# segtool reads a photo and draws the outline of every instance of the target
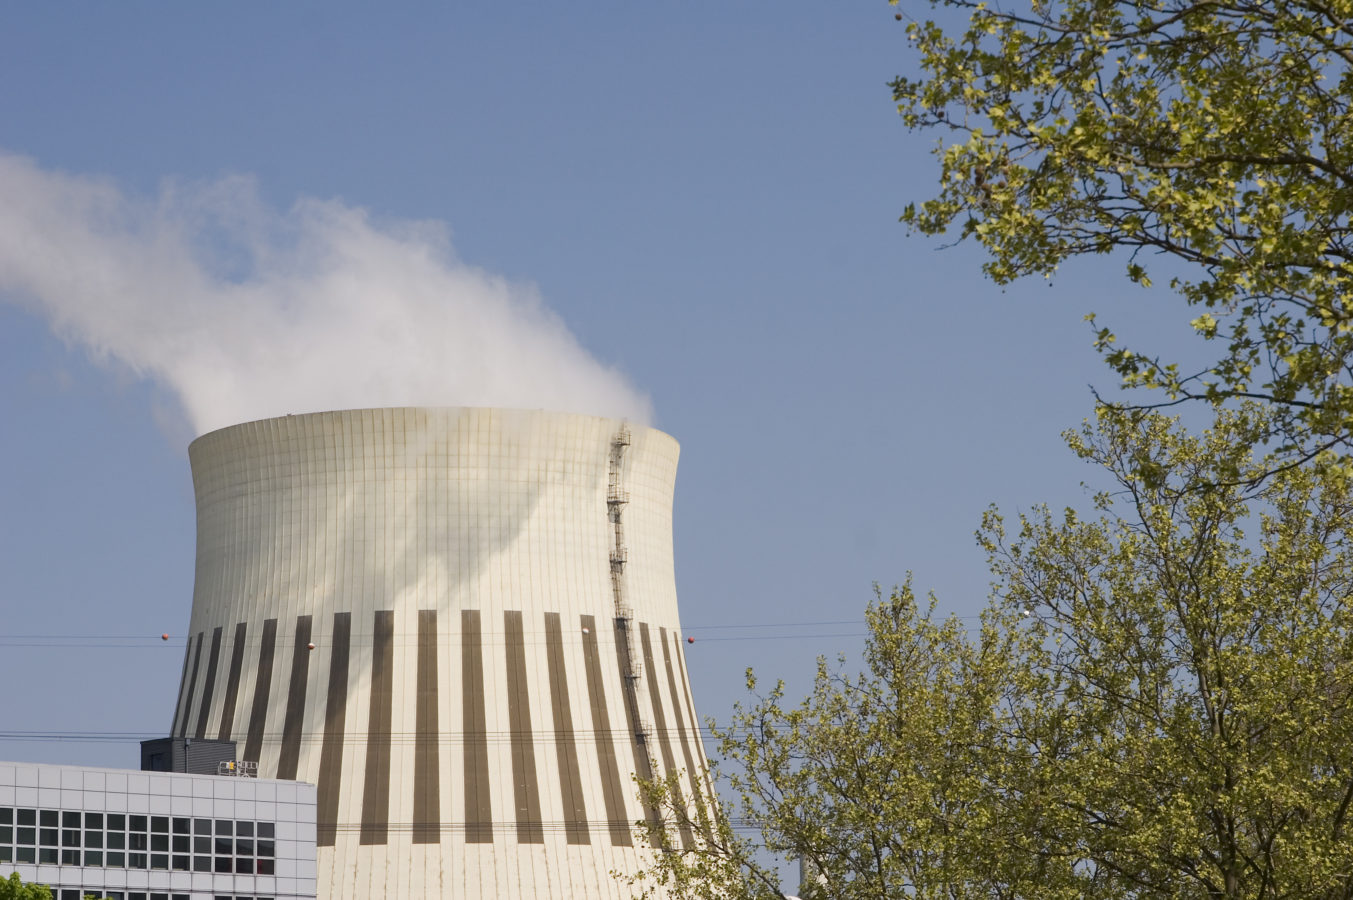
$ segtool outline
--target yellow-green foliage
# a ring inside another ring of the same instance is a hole
[[[1098,424],[1069,437],[1073,450],[1108,474],[1113,485],[1087,514],[1038,508],[1008,526],[993,510],[980,531],[993,575],[993,598],[977,624],[940,618],[905,585],[871,604],[864,671],[853,675],[822,662],[811,696],[790,704],[779,685],[740,708],[719,736],[731,805],[718,816],[695,816],[705,842],[700,853],[662,855],[651,875],[685,897],[775,897],[777,877],[760,869],[757,844],[779,855],[809,859],[820,877],[804,894],[848,900],[859,898],[1342,898],[1353,892],[1353,841],[1349,835],[1353,779],[1353,488],[1340,467],[1314,464],[1269,474],[1248,449],[1254,430],[1268,427],[1259,408],[1222,413],[1211,431],[1195,437],[1157,414],[1104,411]],[[670,821],[681,815],[666,784],[647,787]]]
[[[1297,458],[1343,442],[1353,416],[1353,230],[1353,3],[1348,0],[1043,0],[991,3],[968,0],[896,1],[919,74],[892,84],[899,111],[908,127],[938,131],[939,185],[934,198],[907,207],[901,219],[924,234],[956,228],[988,249],[987,274],[1001,283],[1029,274],[1051,275],[1069,257],[1116,251],[1129,279],[1149,287],[1156,266],[1196,312],[1191,327],[1216,349],[1200,370],[1119,345],[1111,329],[1098,330],[1098,346],[1127,385],[1163,389],[1171,400],[1257,398],[1276,405],[1275,427]],[[925,17],[945,6],[941,19],[967,13],[967,26],[952,30]]]
[[[51,893],[49,888],[43,885],[31,884],[26,884],[22,882],[18,873],[14,872],[6,879],[0,879],[0,900],[51,900]]]

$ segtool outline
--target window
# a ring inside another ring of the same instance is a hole
[[[66,810],[41,810],[0,807],[0,864],[34,864],[168,870],[226,874],[275,874],[275,824],[270,822],[199,819]]]

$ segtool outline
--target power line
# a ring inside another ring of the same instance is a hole
[[[723,623],[690,625],[680,630],[680,635],[702,641],[753,641],[849,638],[868,636],[866,631],[793,633],[795,629],[857,627],[863,624],[860,619],[846,620],[794,621],[762,621],[750,623]],[[0,647],[100,648],[131,649],[155,646],[182,648],[188,641],[189,635],[137,634],[86,634],[74,632],[13,634],[0,635]],[[414,632],[395,632],[395,644],[415,646],[419,636]],[[523,634],[529,644],[545,644],[546,632],[527,629]],[[480,632],[484,638],[505,637],[507,632],[487,630]],[[351,636],[352,641],[370,637],[369,633],[354,631]],[[284,640],[295,635],[289,631],[278,631],[278,638]],[[453,636],[457,630],[447,630],[448,636]],[[326,635],[321,631],[315,635],[321,639]],[[762,633],[745,633],[750,630],[756,630]],[[605,628],[600,621],[597,629]]]
[[[369,738],[388,739],[393,745],[414,747],[423,741],[440,745],[458,745],[470,740],[500,744],[527,737],[534,744],[548,745],[555,743],[556,735],[553,731],[529,731],[506,729],[489,729],[482,731],[440,731],[435,734],[420,735],[412,731],[369,732],[365,731],[347,731],[344,738],[363,745]],[[8,730],[0,732],[0,742],[92,742],[121,743],[164,738],[163,731],[88,731]],[[593,741],[599,738],[610,740],[627,740],[632,733],[626,729],[575,729],[571,733],[576,740]],[[649,732],[657,736],[679,737],[683,730],[673,727],[662,729],[650,725]],[[321,744],[324,739],[323,733],[307,733],[298,738],[302,744]],[[693,731],[703,740],[710,741],[716,738],[707,725],[701,725]],[[279,743],[284,737],[281,731],[262,732],[262,740]],[[789,728],[784,724],[766,725],[766,729],[781,730]]]

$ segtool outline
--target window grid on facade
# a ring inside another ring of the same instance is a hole
[[[0,864],[46,864],[92,867],[188,871],[228,874],[274,875],[275,866],[275,825],[271,822],[0,807]],[[125,900],[154,900],[162,895],[131,892]]]
[[[135,891],[91,891],[83,889],[62,889],[53,892],[54,900],[83,900],[87,896],[95,896],[112,900],[191,900],[192,895],[181,893]],[[272,900],[272,898],[262,896],[226,895],[215,894],[212,900]]]

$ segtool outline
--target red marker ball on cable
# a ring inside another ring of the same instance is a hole
[[[169,634],[167,633],[162,633],[161,637],[163,641],[168,641],[169,639]]]
[[[695,638],[692,636],[693,637],[688,637],[687,640],[688,644],[692,644],[695,642]]]
[[[314,650],[316,645],[312,642],[307,645],[309,650]]]

